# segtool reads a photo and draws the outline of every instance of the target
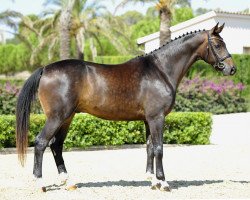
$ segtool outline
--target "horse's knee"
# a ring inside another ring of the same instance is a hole
[[[163,147],[160,145],[156,146],[154,149],[154,153],[157,158],[162,158],[163,156]]]
[[[44,151],[45,150],[48,143],[48,141],[47,140],[42,138],[38,136],[37,136],[34,142],[35,149],[39,151]]]

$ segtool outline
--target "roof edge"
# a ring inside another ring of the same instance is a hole
[[[149,41],[153,40],[159,37],[160,33],[158,32],[154,32],[156,33],[153,33],[149,35],[147,35],[143,37],[137,39],[137,44],[142,44]]]
[[[202,15],[200,15],[191,19],[178,24],[171,27],[170,28],[171,32],[174,32],[179,30],[185,28],[194,24],[196,24],[211,18],[215,17],[218,14],[214,11],[211,11]]]

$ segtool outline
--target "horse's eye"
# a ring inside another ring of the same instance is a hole
[[[215,47],[216,49],[220,49],[221,48],[221,44],[216,44]]]

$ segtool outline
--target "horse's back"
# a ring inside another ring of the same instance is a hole
[[[74,111],[77,112],[87,112],[96,116],[108,119],[134,119],[141,118],[143,114],[140,87],[142,74],[142,67],[140,63],[132,62],[125,63],[118,65],[105,65],[77,60],[64,60],[46,66],[40,81],[39,90],[39,98],[44,111],[48,115],[55,114],[57,109],[58,111],[66,113]]]

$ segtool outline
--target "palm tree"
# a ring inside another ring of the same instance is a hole
[[[156,7],[159,12],[160,22],[160,46],[161,46],[171,39],[171,34],[170,30],[172,14],[173,6],[176,4],[183,6],[190,6],[190,0],[124,0],[116,7],[115,12],[121,7],[126,5],[126,4],[131,2],[138,3],[138,2],[145,3],[152,2],[156,3]]]
[[[51,10],[45,13],[44,14],[44,15],[48,14],[57,13],[57,15],[60,17],[54,16],[54,18],[58,26],[57,28],[60,30],[57,30],[59,34],[60,50],[60,59],[66,59],[70,58],[70,32],[72,24],[72,11],[76,1],[74,0],[48,0],[43,4],[45,5],[52,4],[60,8],[60,10],[54,11],[56,10]]]
[[[69,19],[60,21],[59,27],[64,26],[61,28],[59,28],[60,32],[62,31],[61,35],[63,35],[63,43],[61,40],[61,46],[70,41],[70,38],[74,38],[76,45],[77,59],[84,59],[84,49],[86,38],[93,38],[96,40],[97,44],[101,46],[101,42],[99,41],[98,36],[101,35],[109,39],[115,48],[119,49],[123,55],[129,53],[119,40],[116,39],[115,34],[125,35],[126,31],[116,28],[122,26],[121,22],[117,23],[118,18],[114,18],[109,15],[111,14],[106,14],[106,16],[101,13],[106,10],[104,6],[100,5],[98,0],[92,2],[92,4],[87,4],[87,0],[73,0],[73,7],[67,8],[69,6],[63,7],[64,0],[47,0],[45,5],[54,4],[60,7],[57,13],[61,13],[60,19],[64,19],[66,16]],[[95,51],[96,52],[93,40],[90,40],[91,45],[92,54],[96,55]],[[62,18],[63,11],[66,7],[67,11],[72,10],[71,15],[66,14]],[[61,48],[61,53],[66,52],[66,49]],[[68,39],[65,43],[66,35]],[[65,20],[67,25],[63,24]],[[64,30],[66,26],[67,26],[67,30]],[[67,52],[69,56],[69,48]],[[68,1],[65,3],[69,3],[69,0]],[[68,43],[67,47],[70,45]],[[69,33],[66,32],[69,30]],[[72,6],[72,4],[69,5]]]
[[[70,56],[70,32],[72,20],[72,13],[73,7],[75,3],[75,0],[63,0],[61,1],[62,5],[62,10],[61,10],[59,27],[60,31],[59,30],[60,40],[60,59],[68,59]]]
[[[172,11],[171,11],[173,3],[176,1],[174,0],[159,0],[159,1],[156,5],[157,10],[159,10],[160,20],[160,46],[164,45],[167,41],[171,40],[171,33],[170,29],[171,23]]]
[[[37,58],[43,49],[44,49],[47,45],[49,50],[48,53],[49,61],[51,57],[50,52],[52,48],[52,47],[55,42],[53,38],[57,38],[53,35],[55,34],[52,30],[53,30],[55,25],[54,23],[54,19],[53,18],[41,19],[38,17],[34,15],[25,16],[20,13],[15,11],[8,10],[1,13],[0,14],[0,21],[10,27],[14,30],[14,32],[10,32],[22,41],[30,51],[31,53],[30,61],[30,65],[32,65],[36,64],[37,60]],[[33,33],[37,39],[36,43],[31,37],[30,37]]]

